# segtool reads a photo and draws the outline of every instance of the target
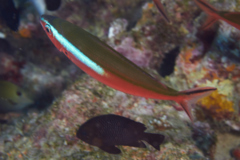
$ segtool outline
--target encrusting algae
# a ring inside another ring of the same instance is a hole
[[[25,13],[21,16],[19,30],[13,34],[10,29],[2,27],[0,23],[1,33],[4,38],[0,40],[7,40],[12,46],[12,51],[2,50],[6,45],[0,44],[1,55],[12,63],[5,64],[0,70],[2,76],[4,80],[15,82],[37,94],[37,103],[30,108],[25,115],[9,120],[0,125],[0,159],[121,159],[215,159],[220,160],[231,159],[229,150],[240,144],[240,119],[238,115],[239,105],[240,81],[239,46],[238,42],[240,35],[237,29],[226,23],[221,22],[205,31],[200,31],[200,27],[206,18],[206,14],[191,0],[178,1],[174,0],[166,1],[156,0],[164,3],[164,7],[171,23],[166,23],[163,17],[159,12],[153,1],[111,1],[107,0],[93,1],[74,1],[62,0],[63,4],[58,11],[46,13],[61,18],[89,31],[106,43],[142,68],[168,86],[178,90],[207,86],[216,87],[217,91],[198,102],[198,107],[192,109],[196,113],[193,124],[184,112],[180,110],[180,106],[168,101],[164,101],[139,97],[126,94],[108,87],[85,74],[55,49],[43,32],[39,25],[39,17],[33,12],[29,14]],[[147,133],[162,134],[166,137],[159,152],[146,142],[147,149],[125,146],[120,146],[121,155],[108,154],[97,147],[84,143],[76,137],[76,130],[89,119],[104,114],[112,114],[122,116],[144,124],[148,128]],[[173,67],[174,71],[165,77],[158,77],[161,64],[166,62],[166,58],[174,48],[179,48],[179,53],[174,64],[170,64],[162,69]],[[211,5],[225,11],[239,11],[240,1],[215,1],[205,0]],[[45,101],[57,95],[62,95],[54,101],[50,107]],[[63,93],[61,90],[70,85]],[[78,78],[77,82],[73,83]]]
[[[202,107],[207,113],[212,118],[217,120],[230,119],[234,112],[233,103],[233,102],[228,100],[225,95],[221,94],[217,91],[214,91],[212,94],[200,100],[202,101],[198,102],[200,103]]]
[[[20,36],[24,38],[31,38],[32,34],[31,36],[31,31],[29,29],[25,28],[21,28],[19,31]]]

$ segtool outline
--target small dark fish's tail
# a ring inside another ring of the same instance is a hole
[[[185,93],[184,94],[180,99],[181,100],[177,101],[182,107],[185,111],[191,120],[192,122],[193,120],[192,114],[191,111],[191,106],[196,103],[197,99],[198,101],[199,99],[209,95],[211,93],[217,89],[213,87],[202,87],[200,88],[195,88],[179,92],[181,93]]]
[[[202,25],[200,29],[204,30],[208,28],[214,24],[219,18],[218,14],[218,10],[212,6],[204,0],[194,0],[197,5],[205,12],[208,14],[208,17],[204,24]]]
[[[144,139],[142,139],[154,147],[155,149],[160,150],[160,145],[164,140],[165,136],[160,134],[148,133],[144,133]]]

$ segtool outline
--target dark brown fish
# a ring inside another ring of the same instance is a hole
[[[143,124],[121,116],[111,114],[103,115],[95,117],[89,120],[82,125],[77,132],[77,137],[87,143],[98,147],[104,151],[113,154],[120,154],[121,150],[114,145],[119,145],[130,146],[135,147],[146,148],[146,145],[142,141],[142,140],[147,142],[152,145],[155,149],[160,150],[160,144],[164,141],[164,136],[160,134],[146,133],[143,131],[147,129]]]

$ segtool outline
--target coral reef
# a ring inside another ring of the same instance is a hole
[[[212,159],[214,159],[214,151],[216,143],[216,136],[214,132],[211,128],[209,124],[207,123],[196,122],[193,126],[193,130],[192,137],[195,142],[196,146],[202,150],[205,155],[207,155]]]
[[[239,137],[240,128],[239,107],[240,82],[239,45],[240,31],[225,23],[220,21],[208,31],[202,31],[198,28],[203,24],[206,16],[193,1],[187,0],[182,1],[176,0],[161,1],[172,23],[167,24],[157,9],[151,1],[138,0],[134,1],[89,0],[77,1],[62,0],[62,4],[59,10],[53,12],[47,11],[46,14],[57,16],[77,25],[92,33],[111,46],[139,66],[142,67],[159,80],[177,90],[183,90],[196,87],[210,86],[219,89],[201,100],[191,109],[196,113],[192,124],[184,111],[178,105],[173,102],[149,99],[129,95],[112,89],[87,76],[52,45],[39,24],[39,16],[33,8],[28,6],[21,14],[19,32],[14,32],[0,23],[0,78],[19,84],[23,88],[29,90],[36,102],[26,113],[10,113],[1,115],[0,126],[0,159],[64,159],[68,160],[75,159],[182,159],[215,159],[220,160],[231,159],[231,155],[238,156],[237,148],[240,144]],[[76,131],[80,125],[92,117],[109,113],[124,116],[145,124],[148,132],[165,134],[166,139],[161,147],[161,151],[157,151],[147,144],[146,150],[132,147],[122,147],[123,155],[111,155],[103,152],[97,148],[89,145],[76,138]],[[157,71],[166,69],[160,67],[169,53],[176,48],[179,49],[176,57],[176,62],[171,65],[171,72],[165,77],[160,77]],[[234,0],[226,1],[216,1],[208,0],[214,7],[232,11],[240,11],[238,2]]]
[[[227,99],[225,95],[221,94],[218,93],[218,91],[214,91],[210,96],[204,98],[199,102],[204,111],[206,112],[208,117],[210,117],[215,120],[231,119],[233,115],[234,111],[233,106],[233,102],[228,100]]]
[[[133,62],[137,65],[141,67],[148,67],[152,56],[152,53],[144,48],[138,49],[133,47],[135,46],[133,39],[129,37],[127,37],[122,40],[121,44],[113,48],[117,51],[122,54],[127,58]]]
[[[0,52],[0,78],[3,80],[5,80],[16,83],[20,83],[21,82],[23,77],[20,71],[24,66],[25,64],[25,62],[20,60],[20,61],[15,59],[14,57],[3,52]]]
[[[160,159],[163,157],[184,157],[188,160],[188,151],[200,153],[196,148],[192,148],[192,144],[188,142],[190,134],[190,130],[183,126],[183,123],[179,121],[178,111],[173,110],[167,105],[157,104],[152,100],[145,100],[140,97],[136,97],[124,94],[107,87],[88,76],[82,76],[81,79],[64,91],[62,97],[55,101],[51,107],[41,113],[34,111],[30,111],[27,116],[21,116],[12,121],[13,125],[5,124],[0,124],[1,138],[2,153],[7,153],[7,157],[10,159],[18,158],[16,159],[36,159],[40,158],[47,159],[51,158],[56,159],[73,159],[77,158],[88,159],[86,158],[94,159],[98,158],[103,159],[115,158],[120,159],[138,159],[142,157],[159,157]],[[177,147],[170,143],[161,145],[161,152],[155,150],[148,145],[148,149],[141,149],[130,147],[124,147],[124,153],[120,155],[113,155],[105,153],[100,150],[81,141],[76,138],[76,131],[80,125],[90,118],[98,115],[111,113],[121,115],[143,123],[147,126],[149,132],[157,133],[168,134],[168,139],[174,139],[182,143],[181,147]],[[166,129],[170,133],[166,133],[155,130],[156,126]],[[181,135],[176,137],[175,135],[181,133]],[[173,128],[168,127],[171,123]],[[169,113],[173,114],[166,116]]]

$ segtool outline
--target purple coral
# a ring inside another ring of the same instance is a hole
[[[129,37],[127,37],[122,40],[121,44],[113,48],[130,60],[137,65],[141,67],[148,67],[151,59],[152,57],[152,53],[148,50],[144,48],[138,49],[134,47],[135,43],[134,44],[133,38]]]

